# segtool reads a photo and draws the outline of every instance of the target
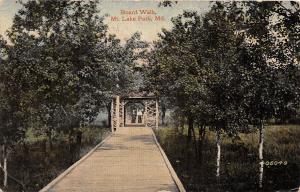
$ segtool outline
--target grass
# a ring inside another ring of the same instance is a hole
[[[246,134],[239,134],[238,139],[233,139],[224,135],[222,136],[221,157],[221,175],[220,180],[216,180],[215,173],[216,150],[215,141],[215,132],[208,131],[204,142],[203,151],[203,156],[202,161],[195,155],[195,151],[192,144],[187,144],[187,131],[185,130],[182,136],[174,128],[167,127],[161,129],[156,133],[161,144],[169,158],[177,173],[183,182],[188,191],[257,191],[258,175],[258,132]],[[265,135],[264,154],[265,162],[287,162],[287,164],[265,166],[264,183],[264,187],[263,191],[273,191],[283,189],[292,189],[299,186],[300,170],[300,125],[270,125],[266,127]]]
[[[50,151],[49,145],[44,141],[47,141],[47,137],[34,132],[34,129],[29,129],[26,134],[25,142],[16,146],[10,154],[9,158],[8,167],[9,173],[23,183],[26,187],[26,192],[33,192],[38,191],[84,155],[92,148],[106,137],[109,132],[108,129],[90,126],[80,128],[82,134],[81,145],[79,146],[75,143],[75,138],[73,139],[74,143],[70,144],[68,136],[61,133],[53,133],[53,146]],[[10,179],[9,182],[9,188],[5,191],[21,191],[21,185]],[[0,178],[2,178],[1,174]]]

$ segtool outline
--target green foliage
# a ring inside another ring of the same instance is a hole
[[[23,84],[17,80],[18,76],[14,82],[12,79],[14,77],[7,74],[8,64],[7,58],[10,51],[10,46],[7,45],[6,40],[5,42],[1,36],[0,39],[0,72],[0,144],[8,146],[13,144],[17,141],[24,136],[25,124],[28,116],[26,113],[31,109],[26,108],[26,104],[29,98],[30,100],[30,95],[26,95],[24,91],[18,90]]]
[[[220,133],[224,132],[233,139],[238,138],[239,133],[247,133],[253,131],[253,126],[260,129],[259,140],[259,160],[263,162],[263,126],[268,119],[277,118],[284,122],[297,114],[300,102],[300,69],[297,49],[299,42],[299,38],[296,34],[299,29],[299,6],[294,3],[287,9],[282,2],[215,2],[205,15],[200,16],[195,12],[185,12],[172,20],[174,27],[170,30],[163,29],[160,35],[160,40],[155,43],[149,63],[147,74],[149,90],[161,96],[167,97],[173,105],[173,109],[177,115],[184,116],[188,121],[188,141],[194,136],[194,145],[195,154],[201,156],[205,153],[202,148],[205,137],[205,126],[216,131],[217,155],[217,178],[219,178],[220,150]],[[194,119],[199,127],[200,140],[195,142]],[[236,167],[242,167],[235,163],[230,167],[222,167],[222,171],[227,169],[231,172]],[[260,169],[260,184],[262,188],[263,169]],[[187,144],[185,153],[189,154],[191,150]],[[252,171],[255,176],[255,170],[252,164]],[[290,46],[290,41],[297,44]],[[182,116],[175,119],[181,121]],[[232,191],[240,191],[239,187]],[[225,156],[229,155],[225,149]],[[230,174],[225,179],[231,178]],[[244,145],[238,146],[243,149]],[[285,22],[290,23],[288,27]],[[176,142],[184,142],[180,140]]]
[[[195,117],[200,124],[217,126],[230,134],[234,134],[239,129],[247,128],[247,117],[242,106],[244,88],[241,81],[243,67],[239,66],[239,60],[240,55],[239,48],[244,37],[236,35],[237,28],[236,23],[230,21],[225,11],[214,6],[211,11],[202,18],[194,12],[185,12],[172,20],[174,25],[171,31],[164,30],[160,36],[161,40],[157,42],[152,54],[154,58],[150,61],[149,74],[149,88],[163,95],[168,97],[173,101],[174,105],[179,107],[185,115]]]
[[[215,165],[215,132],[208,130],[203,146],[203,159],[201,164],[194,152],[193,145],[188,148],[183,144],[187,138],[187,131],[185,128],[184,135],[180,134],[173,128],[165,127],[156,132],[157,137],[162,147],[166,153],[171,163],[184,185],[187,191],[217,191],[218,189],[221,191],[257,191],[257,165],[256,161],[258,157],[257,154],[258,132],[255,132],[246,134],[242,133],[238,134],[238,138],[234,139],[232,137],[224,136],[222,138],[223,151],[221,167],[222,172],[220,182],[216,181],[214,173]],[[300,152],[298,147],[300,140],[299,136],[300,132],[299,125],[266,125],[266,136],[264,153],[265,155],[265,161],[287,161],[287,165],[266,166],[265,185],[264,191],[271,191],[283,189],[292,189],[298,187],[298,183],[299,171]]]
[[[176,108],[180,109],[184,115],[195,118],[201,124],[209,125],[222,129],[230,135],[249,129],[248,125],[260,122],[274,117],[285,120],[295,116],[299,107],[299,97],[300,93],[298,52],[294,52],[298,47],[290,44],[291,40],[297,44],[299,40],[295,32],[298,28],[299,18],[297,14],[299,10],[298,5],[292,3],[291,9],[284,7],[284,3],[274,2],[217,2],[212,4],[210,11],[201,17],[195,12],[186,12],[172,19],[173,27],[170,31],[163,29],[160,35],[160,40],[156,42],[152,51],[147,74],[148,80],[148,89],[162,96],[168,97]],[[288,27],[285,22],[293,22]]]
[[[22,7],[15,16],[12,26],[8,31],[9,46],[0,36],[0,145],[4,145],[12,157],[11,149],[18,147],[22,144],[45,146],[49,144],[50,151],[55,149],[56,145],[62,141],[69,141],[63,143],[63,147],[72,154],[73,142],[79,143],[84,142],[91,145],[101,140],[100,134],[89,128],[84,128],[97,117],[101,107],[106,106],[111,100],[112,96],[135,88],[136,68],[139,59],[145,55],[145,48],[149,45],[142,41],[139,33],[134,34],[124,45],[113,35],[108,34],[107,27],[98,9],[98,1],[88,1],[65,0],[61,1],[39,0],[21,2]],[[69,165],[73,163],[74,157],[70,156],[70,161]],[[50,178],[52,179],[57,173],[57,169]]]
[[[252,41],[245,48],[245,53],[243,63],[247,65],[248,77],[247,98],[249,102],[248,107],[250,113],[254,119],[265,120],[281,113],[291,114],[299,103],[297,102],[297,98],[299,98],[299,81],[295,79],[300,68],[294,62],[290,63],[288,49],[285,45],[285,42],[289,39],[282,39],[281,41],[279,37],[288,31],[277,28],[281,21],[279,17],[276,22],[276,14],[275,7],[280,4],[269,2],[260,3],[254,2],[250,3],[245,3],[247,8],[244,14],[246,19],[244,26],[241,29],[245,31],[245,35]]]
[[[158,5],[158,7],[172,7],[173,5],[178,3],[178,1],[162,0],[164,1],[160,1]]]
[[[95,119],[100,108],[109,103],[112,95],[131,90],[134,85],[135,68],[139,59],[145,55],[145,48],[149,45],[142,41],[139,33],[134,34],[123,46],[114,35],[107,34],[107,26],[103,22],[103,17],[99,16],[98,1],[88,1],[90,2],[68,0],[58,1],[37,0],[22,3],[22,7],[14,17],[13,24],[8,34],[11,45],[7,47],[5,42],[1,37],[1,97],[6,105],[11,112],[0,112],[7,117],[7,122],[19,122],[23,125],[10,125],[16,129],[22,129],[24,134],[26,128],[38,123],[39,127],[34,126],[38,131],[46,133],[50,140],[53,131],[72,134],[74,129],[89,123]],[[16,114],[16,120],[12,114]],[[1,126],[6,124],[1,122]]]
[[[49,145],[45,142],[47,139],[47,135],[39,136],[35,129],[28,129],[26,132],[26,138],[25,142],[14,147],[14,151],[10,154],[9,171],[10,174],[19,180],[26,186],[22,189],[20,185],[12,180],[9,180],[9,189],[6,191],[19,191],[34,192],[38,191],[45,186],[75,162],[77,161],[91,150],[98,143],[109,134],[109,129],[105,129],[97,127],[87,126],[79,128],[83,132],[82,137],[82,141],[79,146],[74,139],[70,146],[68,136],[64,134],[55,133],[55,141],[53,144],[52,150],[49,150]]]

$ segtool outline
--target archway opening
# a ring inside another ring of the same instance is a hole
[[[145,126],[145,106],[142,102],[134,101],[130,101],[124,105],[124,125],[127,126],[135,126],[133,125],[140,126]]]

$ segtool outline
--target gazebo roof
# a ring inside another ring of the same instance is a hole
[[[156,96],[152,93],[142,92],[129,92],[131,93],[125,93],[127,94],[118,95],[122,98],[120,99],[155,99],[158,97]]]

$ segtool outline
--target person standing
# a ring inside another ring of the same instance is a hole
[[[136,123],[136,119],[137,115],[135,108],[134,110],[133,108],[132,115],[131,123]]]
[[[138,118],[138,123],[142,123],[142,118],[143,114],[141,110],[138,110],[137,114]]]

